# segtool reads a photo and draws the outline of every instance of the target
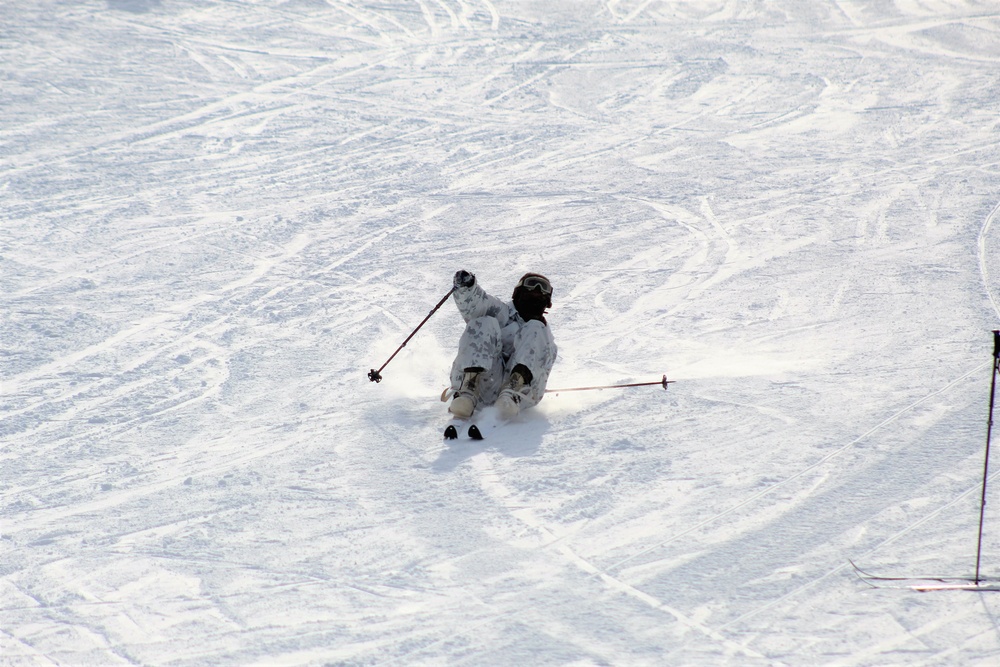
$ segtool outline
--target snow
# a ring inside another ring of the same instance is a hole
[[[988,592],[871,589],[854,574],[850,561],[879,574],[968,576],[974,572],[994,330],[1000,327],[1000,81],[1000,4],[994,0],[699,0],[288,0],[7,1],[0,11],[0,665],[998,665],[1000,597]],[[503,296],[526,270],[544,272],[556,286],[550,322],[561,350],[551,387],[676,379],[667,392],[657,387],[554,394],[482,443],[441,440],[447,409],[438,401],[463,322],[448,302],[371,384],[366,373],[382,364],[448,289],[456,269],[469,268],[489,291]],[[1000,578],[1000,463],[994,463],[984,531],[983,574]]]

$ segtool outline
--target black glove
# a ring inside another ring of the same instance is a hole
[[[475,275],[465,270],[460,270],[455,273],[453,284],[455,288],[468,288],[474,286],[476,280]]]

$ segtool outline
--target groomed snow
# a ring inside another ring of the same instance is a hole
[[[849,564],[887,575],[972,575],[975,561],[994,330],[1000,326],[1000,8],[996,0],[105,0],[8,0],[0,6],[0,665],[305,665],[994,666],[1000,663],[1000,594],[870,589]],[[386,368],[378,385],[367,380],[447,291],[460,267],[502,297],[525,270],[546,273],[556,287],[549,321],[561,350],[550,387],[675,379],[667,392],[655,387],[554,394],[482,443],[441,440],[447,407],[438,401],[463,322],[448,303]],[[984,531],[983,574],[1000,580],[1000,460],[994,462]]]

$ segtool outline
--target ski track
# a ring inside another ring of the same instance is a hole
[[[662,2],[619,0],[547,6],[479,0],[233,2],[209,7],[152,0],[111,0],[71,6],[19,3],[2,10],[9,39],[0,164],[0,466],[0,653],[15,664],[675,664],[748,665],[991,664],[1000,654],[996,598],[867,590],[852,576],[849,559],[875,570],[968,572],[979,479],[989,331],[1000,321],[996,199],[988,199],[1000,161],[989,113],[1000,50],[1000,17],[990,2]],[[558,386],[671,377],[671,390],[556,395],[481,443],[439,441],[446,410],[436,400],[462,323],[446,306],[386,369],[380,386],[364,381],[445,292],[456,268],[469,268],[497,295],[523,270],[543,270],[555,281]],[[1000,541],[990,533],[986,556],[1000,554]]]

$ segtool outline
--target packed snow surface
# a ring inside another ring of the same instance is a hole
[[[975,566],[993,352],[992,330],[1000,327],[1000,1],[985,0],[5,0],[0,8],[0,659],[3,665],[706,665],[1000,665],[1000,594],[870,588],[850,564],[881,574],[972,576]],[[658,387],[553,394],[483,442],[442,440],[447,407],[439,401],[463,321],[447,302],[372,383],[366,373],[382,364],[449,289],[454,271],[465,268],[502,298],[524,271],[544,272],[556,287],[549,322],[561,350],[550,388],[675,379],[667,392]],[[981,572],[1000,579],[1000,459],[986,503]]]

